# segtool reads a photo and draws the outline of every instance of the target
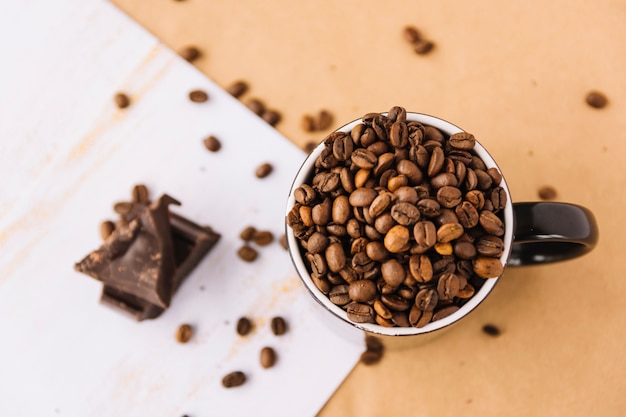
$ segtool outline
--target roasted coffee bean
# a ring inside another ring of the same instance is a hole
[[[306,114],[302,116],[301,122],[301,126],[303,130],[307,132],[311,132],[315,130],[316,129],[315,122],[314,118],[310,115]]]
[[[328,280],[327,279],[325,275],[319,275],[313,272],[310,276],[312,281],[319,291],[326,295],[328,295],[332,288],[332,286]]]
[[[207,93],[203,90],[197,89],[189,92],[189,99],[193,102],[198,103],[202,103],[207,101],[209,97]]]
[[[412,255],[409,259],[409,272],[416,281],[420,283],[425,283],[430,281],[433,277],[433,266],[430,259],[427,255]]]
[[[442,186],[437,192],[437,202],[442,206],[446,208],[453,208],[460,204],[462,200],[462,195],[461,191],[457,188],[452,186]]]
[[[423,179],[423,174],[419,168],[416,164],[409,160],[402,160],[397,163],[396,169],[399,174],[406,176],[411,184],[417,185],[421,183]]]
[[[372,307],[367,304],[352,302],[347,305],[346,311],[348,318],[352,321],[356,323],[370,323],[374,321],[375,314]]]
[[[433,188],[437,190],[445,186],[457,187],[458,183],[457,179],[453,173],[447,172],[442,172],[431,179],[430,183],[433,187]]]
[[[506,206],[507,200],[507,196],[505,190],[501,187],[496,187],[491,190],[490,195],[490,200],[493,206],[494,211],[503,210]]]
[[[309,253],[315,254],[323,252],[327,247],[329,243],[329,240],[327,236],[318,232],[314,232],[309,238],[307,242],[307,249]]]
[[[472,260],[473,270],[477,276],[484,278],[496,278],[500,276],[503,271],[503,267],[499,259],[499,258],[480,256]]]
[[[336,305],[342,306],[347,304],[352,301],[349,294],[349,290],[350,286],[348,285],[336,285],[329,291],[328,295],[331,302]],[[354,281],[357,282],[359,281]]]
[[[122,215],[131,213],[131,210],[132,212],[134,206],[132,202],[119,202],[114,204],[113,209],[115,212]]]
[[[470,260],[476,257],[477,253],[477,249],[472,243],[468,242],[458,242],[454,244],[454,255],[461,259]]]
[[[416,28],[412,26],[408,26],[404,28],[403,32],[403,36],[406,41],[412,44],[413,44],[421,39],[421,36]]]
[[[261,116],[265,111],[265,104],[260,100],[255,98],[251,98],[253,99],[248,100],[247,104],[246,104],[249,109],[254,113],[259,116]]]
[[[332,243],[326,248],[325,252],[325,256],[328,267],[332,272],[338,272],[343,269],[346,264],[346,258],[344,250],[340,243]]]
[[[248,334],[249,334],[253,327],[253,325],[250,319],[246,317],[241,317],[238,321],[236,326],[236,330],[239,335],[244,336]]]
[[[256,228],[253,226],[247,226],[240,232],[239,236],[243,241],[248,242],[252,240],[254,235],[256,232]]]
[[[339,173],[341,186],[347,193],[351,193],[356,188],[354,183],[354,179],[348,168],[344,167],[342,167]]]
[[[438,229],[436,233],[438,242],[443,243],[450,242],[462,236],[464,232],[464,229],[462,225],[458,223],[448,223],[443,225]]]
[[[478,225],[479,221],[479,214],[476,208],[473,204],[468,201],[464,201],[455,208],[455,213],[458,219],[458,223],[460,223],[465,229],[470,229]]]
[[[502,180],[502,176],[500,172],[494,167],[492,167],[487,170],[488,175],[491,177],[494,186],[498,186],[500,184]]]
[[[354,185],[356,189],[365,187],[370,177],[371,171],[370,169],[360,169],[355,173],[354,178]]]
[[[314,177],[312,182],[315,189],[322,193],[330,193],[334,190],[338,188],[340,184],[340,179],[338,173],[330,172],[320,172]]]
[[[493,181],[491,177],[486,171],[479,169],[474,169],[474,171],[477,177],[478,183],[478,185],[477,185],[479,189],[485,191],[490,189],[492,185]]]
[[[422,216],[430,218],[436,217],[440,215],[440,211],[441,207],[439,202],[431,198],[423,198],[417,202],[417,207],[420,212]]]
[[[256,230],[253,234],[252,239],[254,243],[260,246],[266,246],[273,242],[274,240],[274,236],[272,232],[271,231],[263,230],[260,231]]]
[[[189,62],[192,62],[199,58],[201,54],[199,49],[197,47],[193,46],[186,46],[179,51],[179,55],[184,59]]]
[[[417,305],[413,304],[409,313],[408,320],[411,326],[418,328],[423,327],[430,322],[433,316],[433,310],[420,310]]]
[[[119,109],[123,109],[129,107],[129,106],[131,102],[129,96],[124,93],[119,92],[121,93],[117,93],[114,97],[114,101],[116,105]]]
[[[317,116],[314,120],[314,126],[315,130],[323,130],[327,129],[331,126],[333,121],[333,117],[331,113],[327,110],[320,110],[317,115]]]
[[[608,103],[608,99],[604,93],[597,91],[591,91],[586,95],[585,100],[587,104],[591,107],[598,109],[605,108]]]
[[[373,230],[379,235],[370,235],[371,226],[367,225],[365,227],[366,234],[371,240],[375,240],[379,239],[381,234],[383,235],[389,232],[396,224],[395,220],[392,217],[390,212],[386,212],[375,219]]]
[[[451,255],[452,255],[453,251],[453,247],[452,247],[451,243],[447,242],[443,243],[440,242],[435,244],[434,248],[437,254],[444,256]]]
[[[148,190],[146,186],[142,184],[138,184],[133,187],[132,192],[132,202],[134,203],[145,204],[149,203],[149,194]]]
[[[307,184],[303,184],[294,191],[294,197],[297,202],[301,204],[308,204],[312,202],[316,197],[316,192],[311,186]]]
[[[378,139],[382,141],[387,141],[388,137],[387,133],[386,118],[379,114],[375,116],[372,122],[372,127]]]
[[[466,193],[465,197],[467,201],[473,205],[477,210],[482,210],[484,206],[485,200],[484,193],[481,191],[477,190],[473,190]]]
[[[408,300],[405,299],[396,294],[385,294],[381,296],[381,302],[391,310],[396,311],[404,311],[409,309],[411,305]]]
[[[103,240],[105,240],[112,234],[115,229],[115,224],[111,221],[105,221],[100,224],[100,235]]]
[[[406,202],[415,205],[418,201],[418,195],[416,189],[412,187],[406,186],[401,186],[393,192],[394,197],[395,197],[397,202]]]
[[[424,311],[433,311],[437,305],[439,300],[439,296],[436,290],[432,288],[424,288],[419,291],[415,297],[415,304],[419,310]]]
[[[457,275],[453,273],[445,273],[439,277],[437,288],[439,299],[444,300],[452,300],[457,294],[460,289],[460,284],[459,279]]]
[[[267,109],[261,114],[261,118],[265,121],[272,126],[275,126],[282,118],[281,114],[277,111],[275,110]]]
[[[404,267],[397,259],[391,259],[381,264],[381,272],[382,276],[386,283],[392,287],[398,287],[404,281],[406,273]]]
[[[410,325],[407,311],[393,311],[392,309],[392,321],[399,327],[410,327]]]
[[[395,225],[385,234],[384,241],[384,245],[386,249],[390,252],[394,253],[398,253],[408,249],[410,236],[409,235],[409,230],[405,226],[399,225]]]
[[[183,324],[178,327],[176,334],[176,340],[180,343],[184,344],[188,342],[191,339],[192,335],[192,327],[188,324]]]
[[[273,334],[279,336],[285,334],[288,328],[287,329],[287,324],[284,318],[279,316],[271,318],[270,327]]]
[[[317,204],[313,207],[311,212],[312,220],[316,225],[325,225],[331,221],[332,215],[332,204],[329,198],[325,198],[321,203]]]
[[[353,149],[353,141],[351,137],[346,133],[342,133],[335,138],[333,142],[333,155],[337,160],[341,161],[350,160]]]
[[[260,364],[263,368],[267,369],[272,367],[276,364],[277,356],[275,350],[271,347],[263,347],[260,352]]]
[[[452,314],[459,310],[459,306],[454,305],[450,305],[442,308],[434,312],[432,319],[433,322],[444,318],[447,317]]]
[[[389,134],[389,140],[392,146],[398,148],[407,146],[408,140],[408,130],[405,121],[395,121],[391,126]]]
[[[271,174],[273,170],[273,165],[269,163],[263,163],[256,168],[255,173],[256,177],[260,178],[264,178]]]
[[[378,194],[374,189],[365,187],[355,189],[350,195],[349,198],[349,202],[352,206],[357,207],[366,207],[371,205],[378,195]]]
[[[420,253],[425,253],[429,249],[434,246],[437,241],[437,231],[435,226],[432,222],[428,221],[420,221],[415,224],[413,228],[413,236],[415,240],[416,246],[416,250]]]
[[[485,324],[482,329],[484,333],[485,333],[490,336],[496,337],[500,335],[501,334],[501,330],[496,326],[492,324]]]
[[[223,377],[222,382],[223,387],[227,388],[231,388],[236,387],[243,385],[246,381],[246,376],[243,372],[239,371],[235,371],[228,374]]]
[[[364,302],[372,301],[375,297],[377,292],[376,286],[374,282],[369,280],[362,279],[351,282],[349,286],[349,296],[352,301],[365,303]]]
[[[502,236],[504,233],[504,225],[502,221],[491,211],[483,210],[480,214],[479,219],[479,223],[487,233],[493,235],[498,236]]]
[[[436,276],[446,273],[456,273],[456,266],[453,258],[449,256],[445,256],[438,260],[433,263],[433,271]]]
[[[374,262],[369,258],[365,252],[358,252],[351,259],[350,263],[353,269],[358,273],[364,273],[372,269],[376,266]]]
[[[443,167],[445,157],[443,149],[440,147],[435,147],[432,152],[428,165],[427,173],[431,178],[436,176],[440,172]]]
[[[372,152],[366,149],[358,148],[353,150],[351,154],[351,161],[358,167],[364,169],[372,169],[376,164],[378,160],[377,156]]]
[[[240,258],[244,261],[248,262],[252,262],[256,260],[258,256],[258,252],[253,248],[247,245],[244,245],[239,249],[237,253]]]
[[[409,274],[408,279],[409,280],[405,279],[403,284],[396,290],[396,294],[405,299],[413,302],[417,293],[417,284],[413,278]],[[409,281],[414,284],[409,286],[405,284]]]
[[[203,143],[206,149],[212,152],[218,152],[221,148],[221,143],[215,136],[211,135],[203,139]]]
[[[440,210],[440,214],[434,219],[434,223],[438,225],[442,225],[448,223],[460,223],[459,219],[455,213],[455,210],[445,208]]]
[[[383,192],[379,194],[372,202],[369,207],[369,213],[371,217],[376,218],[386,210],[387,210],[392,202],[393,198],[393,194],[389,192]]]
[[[420,218],[420,212],[416,206],[412,204],[405,202],[398,202],[391,207],[391,216],[397,223],[401,225],[408,226],[415,224]]]
[[[316,162],[316,167],[320,167],[328,169],[338,166],[339,162],[334,156],[331,147],[325,147],[320,154]]]
[[[364,364],[369,366],[378,363],[382,358],[382,354],[379,352],[374,351],[370,350],[366,350],[360,354],[360,362]]]
[[[454,134],[450,136],[449,141],[450,146],[455,149],[463,150],[468,151],[473,149],[475,144],[475,137],[471,134],[467,132],[460,132]]]
[[[465,286],[460,289],[456,296],[457,298],[464,299],[468,299],[472,297],[475,293],[475,289],[474,288],[471,284],[467,283]]]
[[[470,168],[468,168],[466,174],[465,185],[465,189],[469,191],[472,190],[476,189],[478,185],[478,179],[476,174],[474,170]]]
[[[226,89],[227,92],[236,98],[240,97],[247,92],[248,88],[248,84],[244,81],[242,80],[238,80],[229,85]]]
[[[380,179],[379,184],[383,185],[387,183],[387,176],[393,175],[396,171],[389,171],[389,168],[394,164],[395,160],[395,154],[390,152],[384,152],[379,155],[376,166],[373,168],[372,172],[375,177],[379,177]]]
[[[368,257],[374,261],[381,262],[385,260],[389,257],[389,252],[385,248],[383,243],[378,241],[370,242],[366,245],[366,253]]]
[[[557,192],[555,188],[551,186],[542,186],[538,191],[538,193],[539,197],[543,200],[552,200],[556,198],[557,196]]]
[[[408,182],[408,178],[404,175],[400,174],[401,175],[394,175],[389,178],[387,182],[387,188],[390,192],[394,193],[397,190],[402,187],[407,186]]]
[[[391,310],[384,304],[379,300],[375,300],[373,304],[373,308],[376,314],[386,320],[390,320],[393,316]]]
[[[299,209],[299,214],[302,224],[308,227],[310,227],[316,224],[313,218],[313,209],[309,206],[301,206]]]

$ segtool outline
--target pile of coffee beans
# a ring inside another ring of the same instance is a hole
[[[431,126],[407,120],[405,108],[393,107],[387,114],[369,113],[349,132],[333,132],[324,140],[311,177],[294,191],[295,203],[285,219],[301,245],[301,253],[315,286],[333,302],[345,310],[349,319],[358,323],[376,323],[382,326],[420,327],[454,313],[474,295],[486,279],[500,276],[503,268],[499,258],[504,250],[504,225],[502,211],[507,203],[507,194],[500,184],[502,177],[496,168],[488,168],[474,152],[475,137],[466,131],[449,135]]]

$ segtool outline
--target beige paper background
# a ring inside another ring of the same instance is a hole
[[[488,300],[451,332],[428,344],[402,351],[388,351],[380,364],[368,367],[359,364],[321,412],[319,416],[516,416],[520,415],[619,416],[626,410],[626,322],[625,235],[624,220],[626,101],[626,1],[553,0],[524,2],[480,1],[318,1],[296,2],[284,0],[231,2],[203,0],[116,0],[112,1],[174,49],[196,44],[205,54],[194,64],[222,87],[242,78],[252,86],[242,101],[256,96],[284,116],[276,128],[298,145],[321,140],[327,132],[307,133],[300,128],[301,115],[328,108],[335,116],[334,128],[371,111],[385,111],[393,105],[442,117],[473,133],[498,161],[509,184],[515,201],[537,200],[537,188],[547,183],[557,188],[560,200],[586,205],[596,214],[600,229],[600,243],[593,253],[578,260],[541,267],[509,269]],[[417,27],[437,45],[430,55],[417,56],[402,38],[402,28],[409,24]],[[595,111],[584,103],[584,95],[593,88],[605,92],[611,101],[607,108]],[[498,339],[483,335],[480,328],[487,322],[500,326],[504,332]]]

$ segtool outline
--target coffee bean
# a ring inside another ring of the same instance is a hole
[[[417,294],[415,298],[415,304],[419,310],[424,311],[433,311],[437,305],[439,301],[439,296],[437,292],[432,288],[422,288]]]
[[[458,222],[466,229],[470,229],[478,225],[479,221],[479,214],[475,207],[468,201],[464,201],[455,208],[455,213],[458,219]]]
[[[261,116],[265,111],[265,105],[261,100],[254,98],[253,98],[249,100],[248,101],[246,105],[252,112],[259,116]]]
[[[211,135],[203,139],[203,143],[206,149],[212,152],[216,152],[220,150],[221,148],[221,143],[215,136]]]
[[[538,193],[539,197],[544,200],[552,200],[556,198],[557,196],[557,192],[555,188],[551,186],[543,186],[539,189]]]
[[[442,172],[431,179],[431,182],[430,182],[434,189],[439,189],[445,186],[455,187],[459,184],[455,175],[449,172]]]
[[[263,368],[267,369],[272,367],[275,365],[277,357],[275,350],[271,347],[263,347],[260,352],[260,363]]]
[[[385,234],[384,241],[384,245],[386,249],[390,252],[394,253],[398,253],[407,249],[409,242],[409,230],[405,226],[399,225],[395,225]]]
[[[303,204],[308,204],[312,202],[316,197],[316,192],[311,186],[307,184],[303,184],[294,191],[294,197],[298,203]]]
[[[252,240],[257,230],[254,226],[247,226],[241,231],[239,236],[243,241],[248,242]]]
[[[376,164],[378,160],[377,156],[372,152],[366,149],[360,148],[356,148],[351,154],[351,161],[358,167],[364,169],[369,169],[373,168]]]
[[[422,182],[423,178],[423,174],[419,168],[416,164],[409,160],[402,160],[397,163],[396,169],[399,174],[404,175],[408,178],[410,184],[418,185]]]
[[[487,233],[492,235],[499,236],[504,235],[504,225],[502,221],[491,211],[484,210],[480,212],[479,221],[480,224]]]
[[[418,208],[414,205],[406,202],[398,202],[391,207],[391,216],[397,223],[401,225],[408,226],[415,224],[420,218],[420,212]]]
[[[382,356],[383,355],[379,352],[368,350],[366,350],[360,354],[360,362],[364,364],[369,366],[377,363],[381,360]]]
[[[258,231],[260,230],[255,230],[253,234],[252,239],[254,243],[260,246],[266,246],[273,242],[274,240],[274,236],[272,232],[270,231],[264,230]]]
[[[419,328],[423,327],[431,321],[433,316],[433,310],[420,310],[415,303],[411,308],[408,317],[408,321],[410,325],[414,327]]]
[[[349,288],[349,296],[352,301],[364,303],[373,300],[376,294],[377,290],[375,283],[373,281],[362,279],[350,283]]]
[[[328,295],[330,300],[333,304],[342,306],[347,304],[352,301],[349,294],[349,290],[350,286],[348,285],[336,285],[329,291]]]
[[[482,329],[484,333],[491,336],[496,337],[500,335],[501,334],[501,330],[496,326],[491,324],[485,324]]]
[[[458,188],[450,186],[442,186],[437,192],[437,202],[442,206],[448,208],[453,208],[460,204],[462,200],[462,193]]]
[[[356,302],[352,302],[347,305],[346,313],[349,319],[356,323],[370,323],[374,321],[374,316],[375,314],[372,307],[370,305]]]
[[[497,186],[501,183],[502,179],[502,175],[501,174],[496,168],[492,167],[487,170],[488,175],[492,178],[493,184]]]
[[[132,211],[134,206],[133,203],[129,202],[118,202],[114,204],[113,209],[116,213],[121,214],[121,215],[128,214]]]
[[[205,91],[197,89],[198,90],[193,90],[189,92],[189,99],[193,102],[198,103],[202,103],[207,101],[209,97],[207,93]]]
[[[386,283],[392,287],[398,287],[404,281],[406,274],[404,267],[397,259],[391,259],[381,264],[381,272],[382,276]]]
[[[117,107],[121,109],[123,109],[129,107],[130,103],[130,98],[124,93],[119,92],[121,93],[117,93],[114,97],[114,101]]]
[[[450,242],[462,236],[464,232],[464,229],[462,225],[458,223],[449,223],[443,225],[438,229],[436,233],[438,242],[443,243]]]
[[[411,26],[406,26],[403,31],[403,36],[406,41],[412,44],[414,44],[415,43],[421,39],[421,37],[418,31],[415,27]]]
[[[484,278],[496,278],[500,276],[503,271],[503,267],[499,259],[491,257],[479,256],[472,261],[473,266],[473,270],[479,277]]]
[[[332,124],[333,120],[333,116],[332,115],[329,111],[325,110],[320,110],[318,114],[316,119],[314,121],[315,130],[319,131],[328,129]]]
[[[477,249],[472,243],[468,242],[458,242],[454,244],[454,253],[458,258],[466,260],[470,260],[474,258],[477,253]]]
[[[406,122],[406,111],[403,107],[397,106],[393,106],[389,111],[387,115],[387,118],[392,122]],[[407,124],[407,128],[408,130],[408,126]]]
[[[507,200],[507,196],[505,190],[501,187],[494,187],[490,192],[490,200],[493,206],[494,211],[503,210],[506,206]]]
[[[475,145],[475,137],[471,134],[467,132],[460,132],[454,134],[450,136],[449,141],[450,146],[455,149],[464,150],[468,151],[473,149]]]
[[[237,253],[240,258],[244,261],[248,262],[252,262],[256,260],[258,256],[258,252],[253,248],[247,245],[244,245],[239,249]]]
[[[176,335],[176,340],[180,343],[184,344],[186,343],[191,339],[192,335],[192,327],[188,324],[181,324],[177,330]]]
[[[100,235],[103,240],[105,240],[112,234],[115,229],[115,225],[113,222],[109,221],[105,221],[100,224]]]
[[[273,334],[279,336],[285,334],[287,330],[287,324],[283,317],[278,316],[273,318],[272,319],[270,325]]]
[[[425,40],[419,40],[412,44],[414,45],[413,46],[414,50],[417,54],[422,55],[429,53],[434,47],[435,46],[433,42]]]
[[[452,300],[457,294],[460,289],[460,284],[459,279],[457,275],[453,273],[446,273],[441,275],[438,281],[437,289],[438,295],[440,300]]]
[[[223,377],[222,382],[223,387],[227,388],[231,388],[236,387],[243,385],[246,381],[246,376],[243,372],[239,371],[235,371],[228,374]]]
[[[476,242],[476,249],[479,254],[486,256],[493,257],[497,257],[501,256],[504,250],[504,243],[501,238],[494,236],[486,235],[480,237]]]
[[[427,255],[412,255],[409,259],[409,272],[416,281],[420,283],[425,283],[430,281],[433,277],[433,267],[432,263],[430,259]]]
[[[452,306],[447,306],[440,309],[434,312],[434,314],[432,318],[432,321],[436,321],[444,318],[454,313],[459,310],[459,306],[451,305]]]
[[[244,336],[248,334],[249,334],[253,327],[253,325],[251,321],[246,317],[240,317],[238,321],[236,326],[236,330],[239,335]]]
[[[199,49],[197,47],[193,46],[187,46],[183,48],[179,51],[179,55],[184,59],[189,62],[192,62],[199,58],[201,54]]]
[[[248,85],[245,81],[241,80],[238,80],[229,85],[226,89],[226,91],[234,97],[237,98],[241,97],[248,89]]]
[[[591,91],[586,95],[585,100],[588,105],[594,108],[599,109],[604,108],[608,104],[608,100],[605,94],[601,92],[597,91]]]
[[[404,311],[409,309],[411,305],[407,300],[403,298],[396,294],[385,294],[381,296],[381,302],[391,310],[396,311]]]
[[[434,224],[429,221],[420,221],[415,224],[413,228],[413,236],[415,240],[416,247],[417,253],[425,253],[429,249],[434,246],[437,241],[437,231]]]
[[[275,126],[282,118],[281,114],[278,111],[274,110],[268,110],[266,109],[261,115],[262,119],[272,126]]]
[[[451,255],[453,252],[453,248],[451,244],[452,243],[446,242],[443,243],[439,242],[435,244],[434,248],[436,253],[443,256]]]
[[[269,163],[264,163],[260,165],[259,165],[255,171],[255,175],[259,178],[264,178],[271,174],[273,170],[273,165]]]
[[[357,207],[366,207],[371,205],[378,195],[378,194],[375,190],[371,188],[362,187],[356,189],[350,194],[349,198],[349,202],[352,206]]]

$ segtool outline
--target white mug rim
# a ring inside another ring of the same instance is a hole
[[[457,322],[474,310],[491,292],[501,277],[486,279],[479,291],[475,294],[457,311],[448,316],[419,328],[413,327],[386,327],[373,323],[356,323],[348,319],[346,312],[338,306],[332,303],[329,298],[316,287],[311,278],[300,251],[300,245],[291,228],[285,224],[285,230],[290,256],[298,274],[311,296],[326,310],[334,316],[352,327],[371,333],[386,336],[411,336],[433,332],[444,328]],[[488,168],[495,167],[502,175],[500,186],[504,189],[507,197],[507,203],[503,210],[504,216],[505,232],[503,238],[505,249],[499,260],[505,269],[510,256],[514,235],[514,220],[513,207],[509,189],[501,169],[481,143],[477,140],[473,150],[483,161]],[[306,158],[295,177],[288,196],[286,214],[291,210],[295,203],[294,191],[308,179],[314,167],[315,161],[325,147],[322,140]],[[457,126],[445,120],[424,113],[407,112],[407,121],[417,121],[423,124],[430,125],[442,131],[448,135],[465,131]],[[363,121],[359,118],[335,130],[342,132],[350,132],[354,126]]]

